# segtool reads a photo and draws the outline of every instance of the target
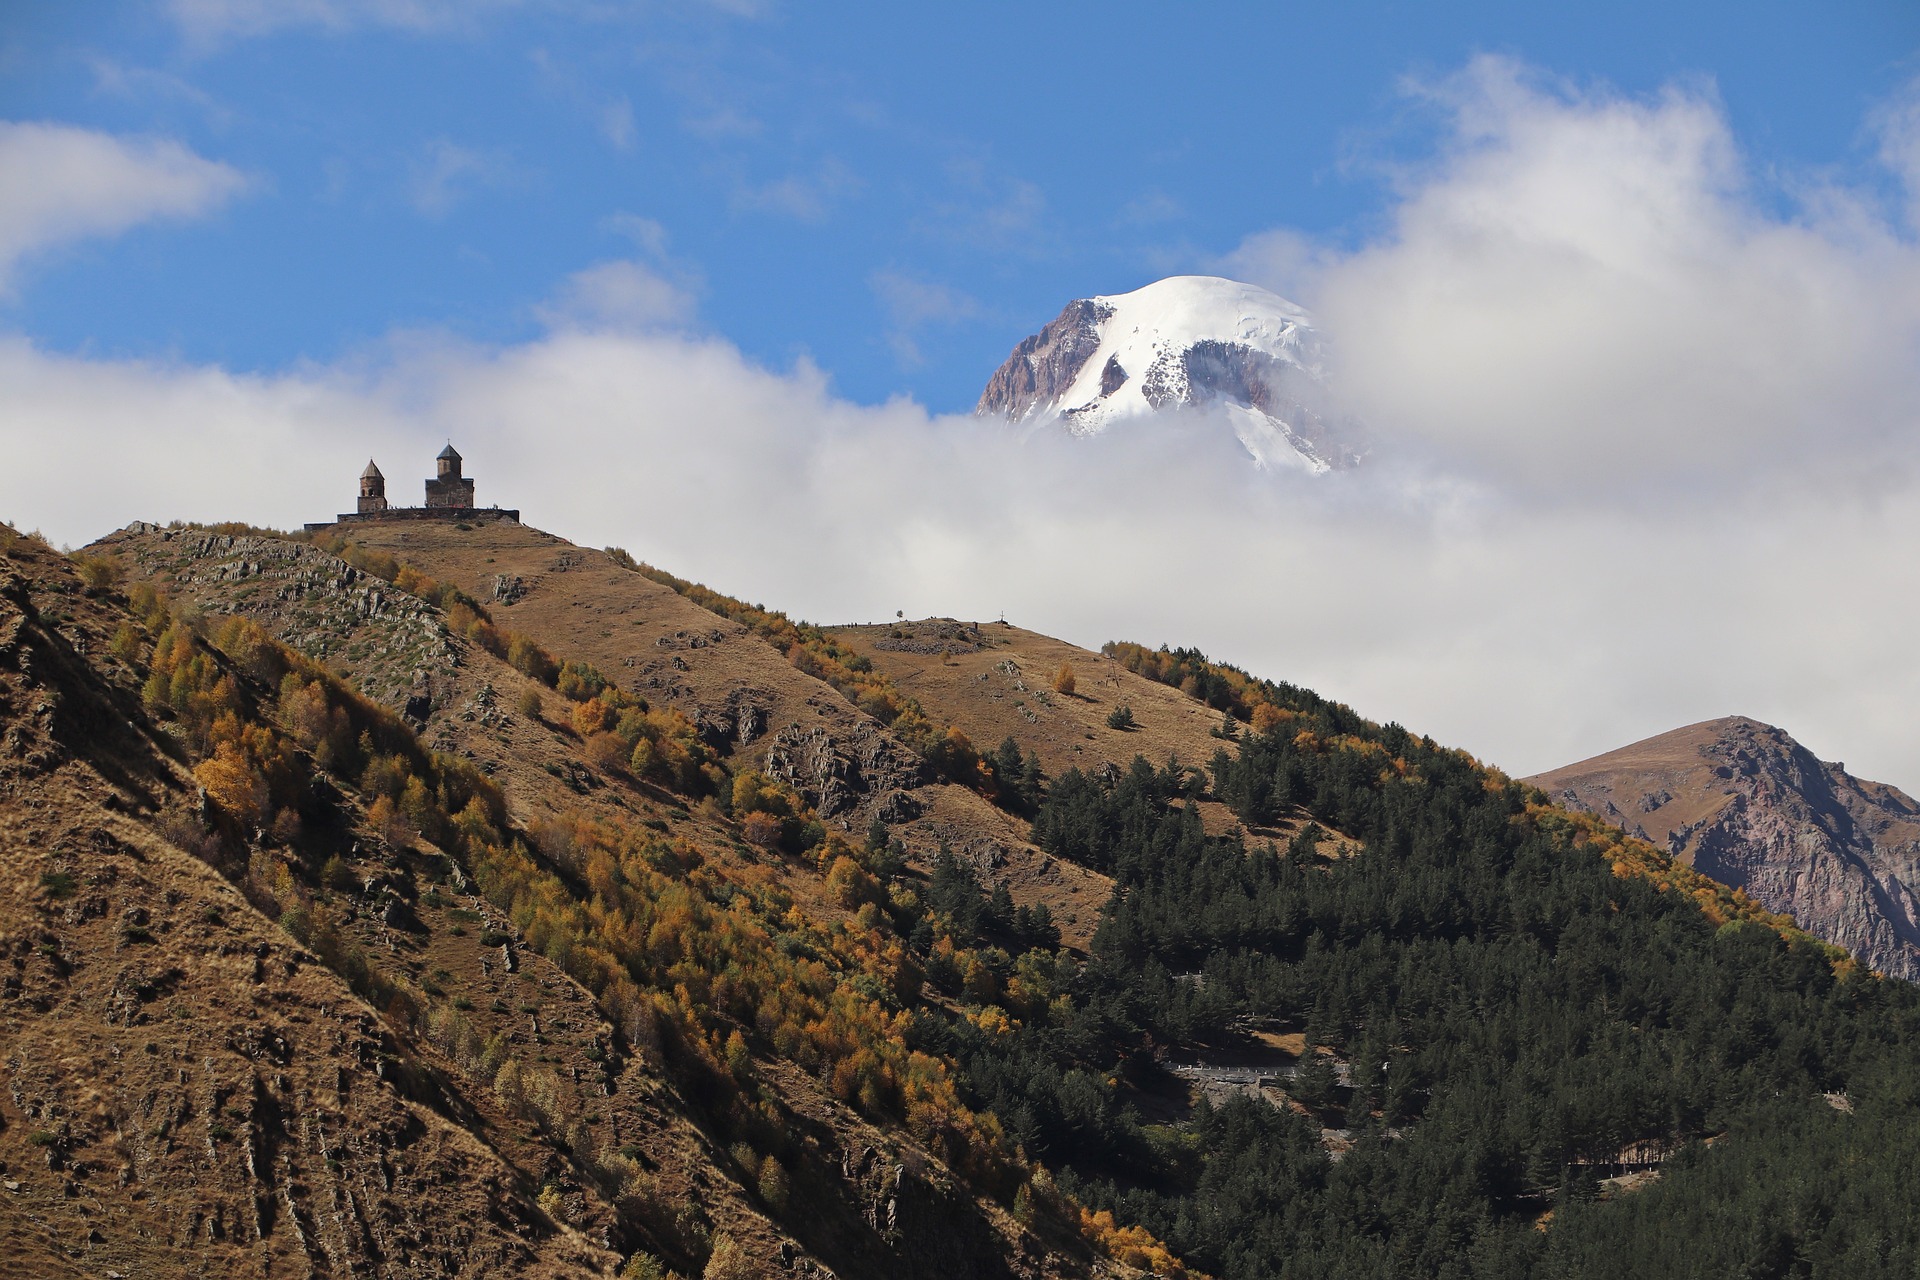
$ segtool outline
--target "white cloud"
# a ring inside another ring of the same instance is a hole
[[[944,169],[952,190],[948,199],[933,204],[921,230],[931,236],[978,247],[1044,256],[1053,240],[1042,232],[1048,203],[1042,189],[1032,182],[996,172],[980,157],[964,156],[949,160]]]
[[[624,212],[610,215],[600,221],[602,229],[620,234],[632,240],[635,245],[647,254],[655,258],[663,258],[666,253],[667,234],[665,226],[656,220]]]
[[[1161,224],[1178,221],[1186,216],[1186,210],[1182,203],[1158,188],[1147,191],[1122,207],[1116,220],[1124,224],[1142,226]]]
[[[519,182],[522,176],[511,160],[498,153],[475,150],[444,139],[436,139],[413,161],[408,186],[408,200],[418,212],[430,218],[444,217],[476,188],[498,188]]]
[[[1874,498],[1778,483],[1741,496],[1648,510],[1487,499],[1483,490],[1393,465],[1321,479],[1253,473],[1224,425],[1203,419],[1149,423],[1090,441],[1019,437],[994,423],[931,416],[909,401],[862,407],[836,398],[818,370],[767,371],[718,340],[573,327],[526,345],[493,349],[414,339],[377,365],[252,379],[203,368],[99,362],[49,355],[18,341],[0,346],[0,381],[9,396],[0,441],[15,464],[0,476],[0,514],[77,543],[133,518],[245,519],[288,526],[340,510],[368,453],[404,492],[410,456],[423,476],[443,437],[455,438],[479,478],[481,501],[522,507],[529,522],[590,545],[617,543],[677,571],[820,620],[880,619],[895,611],[1009,618],[1092,646],[1114,637],[1193,644],[1266,675],[1300,682],[1524,772],[1543,768],[1690,720],[1738,711],[1778,722],[1869,776],[1920,784],[1908,709],[1920,698],[1909,638],[1920,628],[1920,604],[1892,578],[1920,533],[1920,486],[1908,484]]]
[[[632,260],[614,260],[594,265],[569,277],[552,299],[535,310],[549,327],[618,330],[636,330],[686,325],[693,320],[696,308],[696,295],[690,283],[672,280],[649,266]]]
[[[776,214],[804,222],[822,222],[838,203],[859,191],[861,185],[856,175],[838,158],[827,157],[809,174],[794,174],[764,183],[743,181],[736,182],[731,201],[735,209]]]
[[[188,38],[202,44],[267,35],[290,28],[317,28],[335,33],[377,26],[415,32],[467,32],[489,16],[535,4],[601,18],[646,10],[646,6],[617,3],[609,5],[596,0],[165,0],[165,9]],[[706,7],[731,18],[756,19],[768,15],[775,7],[771,0],[706,0]]]
[[[147,221],[204,217],[245,189],[248,181],[232,167],[199,156],[179,143],[164,139],[125,138],[67,125],[0,121],[0,288],[19,262],[30,254],[86,238],[116,235]]]
[[[232,112],[203,90],[183,78],[157,69],[124,64],[107,58],[94,58],[89,61],[97,93],[126,99],[187,103],[201,110],[215,126],[223,128],[232,121]]]
[[[207,44],[235,38],[257,37],[288,28],[309,27],[337,32],[371,26],[417,31],[438,31],[463,28],[491,12],[517,7],[524,0],[168,0],[167,10],[186,35],[197,43]]]
[[[1911,82],[1876,114],[1873,122],[1880,139],[1880,159],[1898,177],[1905,189],[1906,201],[1905,215],[1909,229],[1920,231],[1920,80]]]
[[[606,103],[600,110],[600,126],[603,134],[614,148],[621,151],[628,151],[632,149],[636,139],[636,129],[634,111],[631,101],[623,95]]]
[[[1710,98],[1673,89],[1649,100],[1538,86],[1515,64],[1485,57],[1428,93],[1450,116],[1452,139],[1430,166],[1404,176],[1390,235],[1349,255],[1302,255],[1297,240],[1244,246],[1237,263],[1257,276],[1302,287],[1336,344],[1345,397],[1379,429],[1430,445],[1443,460],[1508,483],[1556,490],[1572,500],[1592,486],[1720,486],[1757,471],[1845,468],[1882,443],[1911,437],[1920,390],[1920,255],[1912,241],[1871,214],[1872,201],[1836,187],[1803,190],[1800,210],[1781,217],[1755,189],[1724,115]]]

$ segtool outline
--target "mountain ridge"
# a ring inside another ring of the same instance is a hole
[[[1920,970],[1920,805],[1895,787],[1854,778],[1841,764],[1822,762],[1781,728],[1735,715],[1689,725],[1529,778],[1558,801],[1595,813],[1645,837],[1714,879],[1745,890],[1769,909],[1792,915],[1807,930],[1849,950],[1877,969],[1911,980]]]

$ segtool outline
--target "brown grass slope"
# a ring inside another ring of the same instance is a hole
[[[1236,748],[1218,736],[1222,715],[1177,689],[1133,673],[1112,657],[1006,623],[965,624],[949,619],[930,619],[889,625],[836,627],[831,633],[869,659],[938,718],[960,726],[985,750],[1009,737],[1038,755],[1049,778],[1076,768],[1086,772],[1128,768],[1137,756],[1161,767],[1171,761],[1203,769],[1218,750]],[[1209,796],[1198,804],[1207,831],[1216,835],[1238,824],[1227,806]],[[1259,838],[1289,839],[1302,824],[1297,819],[1249,834]],[[1063,666],[1071,667],[1075,681],[1072,693],[1057,692],[1052,683]],[[1131,727],[1111,728],[1107,718],[1122,705],[1133,714]]]
[[[765,1106],[790,1137],[782,1156],[792,1191],[785,1205],[768,1204],[758,1160],[681,1093],[655,1045],[635,1044],[609,1023],[591,994],[533,947],[486,940],[518,931],[513,922],[431,844],[403,837],[398,844],[363,828],[345,869],[370,891],[338,895],[342,930],[420,1000],[421,1047],[494,1113],[502,1110],[488,1082],[502,1052],[540,1074],[551,1096],[532,1125],[505,1115],[489,1132],[514,1162],[524,1187],[545,1192],[543,1217],[626,1252],[641,1247],[696,1275],[714,1239],[732,1238],[757,1265],[823,1266],[842,1276],[1080,1275],[1099,1263],[1072,1233],[1028,1230],[992,1202],[976,1198],[926,1146],[900,1127],[865,1117],[814,1075],[761,1048],[753,1072]],[[567,702],[480,647],[452,634],[438,610],[297,539],[135,526],[94,546],[135,579],[163,586],[180,612],[212,626],[225,614],[251,619],[391,706],[412,711],[422,742],[483,772],[504,791],[512,821],[523,830],[588,820],[655,830],[696,859],[701,876],[790,902],[811,929],[846,929],[855,921],[813,864],[750,847],[719,813],[590,761],[567,719]],[[623,608],[663,620],[646,636],[672,636],[699,621],[706,643],[693,650],[704,682],[695,690],[640,683],[674,664],[628,676],[655,697],[701,711],[745,687],[774,706],[804,706],[837,727],[859,713],[747,637],[725,632],[722,621],[599,555],[573,549],[564,576],[590,560],[610,573],[565,578],[564,589],[529,587],[516,605],[544,596],[547,612],[492,607],[502,622],[546,640],[561,658],[587,657],[611,672],[633,673],[596,624],[567,629],[551,619]],[[511,544],[567,555],[566,546],[526,530]],[[457,581],[462,557],[414,560]],[[978,803],[1001,825],[1012,821],[975,795],[951,786],[959,804]],[[537,718],[518,709],[529,689],[545,700]],[[855,723],[850,735],[873,735],[877,725]],[[500,1046],[476,1063],[477,1045]]]
[[[444,1063],[397,1038],[342,980],[253,909],[241,892],[162,832],[187,829],[194,789],[176,743],[150,724],[139,706],[137,672],[107,655],[123,614],[84,592],[64,558],[29,540],[11,541],[0,566],[0,830],[7,890],[0,897],[0,1272],[10,1275],[193,1274],[590,1275],[618,1261],[535,1205],[536,1170],[524,1160],[526,1137],[485,1092],[462,1092]]]
[[[742,626],[699,606],[606,555],[531,528],[504,522],[462,528],[453,523],[373,523],[350,527],[354,543],[391,554],[479,599],[503,625],[533,636],[558,654],[590,661],[629,690],[689,715],[712,744],[735,761],[791,782],[832,823],[847,831],[862,831],[876,811],[887,815],[919,866],[944,842],[971,860],[988,883],[1007,883],[1020,905],[1046,901],[1070,944],[1084,944],[1112,887],[1104,876],[1050,860],[1027,841],[1025,824],[965,787],[930,780],[916,753],[829,685],[801,671]]]
[[[1586,810],[1654,843],[1678,860],[1722,883],[1742,889],[1769,910],[1788,914],[1813,935],[1845,948],[1879,971],[1910,979],[1920,977],[1920,804],[1893,787],[1854,778],[1839,764],[1821,762],[1782,730],[1742,716],[1693,724],[1529,779],[1561,804]]]

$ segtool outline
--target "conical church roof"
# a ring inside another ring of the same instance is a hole
[[[383,478],[383,475],[371,458],[368,464],[361,474],[361,479],[378,478]]]
[[[437,460],[452,460],[457,461],[462,458],[449,442],[443,450],[437,456]]]

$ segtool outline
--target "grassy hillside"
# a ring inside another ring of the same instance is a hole
[[[724,1277],[820,1264],[841,1275],[1063,1275],[1197,1267],[1223,1276],[1912,1275],[1920,1221],[1906,1194],[1920,1142],[1920,1001],[1738,894],[1432,740],[1187,652],[1112,645],[1099,656],[1012,628],[938,622],[827,630],[527,529],[372,525],[324,546],[260,531],[139,528],[103,541],[72,571],[38,559],[104,613],[87,660],[209,799],[167,838],[233,885],[251,924],[299,943],[391,1048],[393,1082],[491,1149],[528,1211],[529,1266],[627,1266]],[[248,1248],[291,1250],[306,1211],[277,1218]]]
[[[704,745],[687,720],[628,691],[564,651],[529,655],[526,637],[416,568],[342,560],[296,539],[152,528],[115,537],[78,563],[107,619],[89,648],[114,665],[76,670],[76,688],[117,680],[128,715],[177,757],[205,797],[163,835],[237,889],[232,909],[332,976],[361,1023],[389,1039],[389,1057],[338,1064],[342,1090],[423,1089],[448,1124],[508,1159],[535,1234],[582,1250],[562,1271],[731,1276],[823,1265],[840,1275],[1081,1275],[1115,1269],[1103,1237],[985,1117],[959,1100],[952,1063],[905,1046],[904,1018],[936,996],[905,941],[929,915],[889,842],[831,830],[797,789]],[[349,1230],[333,1262],[301,1211],[269,1221],[240,1246],[255,1257],[299,1249],[314,1267],[392,1267]],[[306,1135],[328,1124],[304,1094],[275,1101],[272,1124]],[[265,628],[269,624],[402,704],[384,708]],[[231,1031],[230,1010],[180,1004],[172,1015],[212,1036]],[[37,571],[81,591],[72,569],[38,547]],[[426,1271],[454,1275],[486,1264],[479,1253]],[[442,1207],[423,1191],[408,1212],[432,1222]],[[181,1190],[205,1195],[212,1173],[186,1171]],[[287,1053],[313,1053],[305,1032],[292,1030]],[[694,768],[653,769],[678,749]],[[107,1089],[108,1108],[140,1105]]]
[[[258,699],[271,695],[225,654],[183,634],[153,599],[138,616],[95,575],[90,587],[61,556],[0,526],[0,831],[9,875],[0,900],[0,1020],[6,1047],[0,1096],[0,1269],[19,1275],[330,1273],[406,1257],[424,1274],[592,1275],[620,1260],[590,1237],[596,1216],[546,1210],[578,1177],[492,1089],[456,1069],[412,1016],[439,962],[425,934],[403,929],[374,964],[352,913],[394,910],[396,885],[446,877],[419,848],[390,846],[367,830],[364,808],[313,770],[310,756],[273,731],[244,739],[269,770],[230,792],[233,732],[260,725]],[[550,1023],[568,1028],[557,1057],[579,1063],[570,1043],[596,1030],[599,1019],[543,957],[527,956],[510,995],[541,1001]],[[260,794],[291,800],[300,827],[253,834],[216,797],[251,800]],[[200,709],[156,718],[142,705],[159,642],[168,646],[168,700]],[[338,703],[374,740],[399,744],[405,736],[370,707]]]

